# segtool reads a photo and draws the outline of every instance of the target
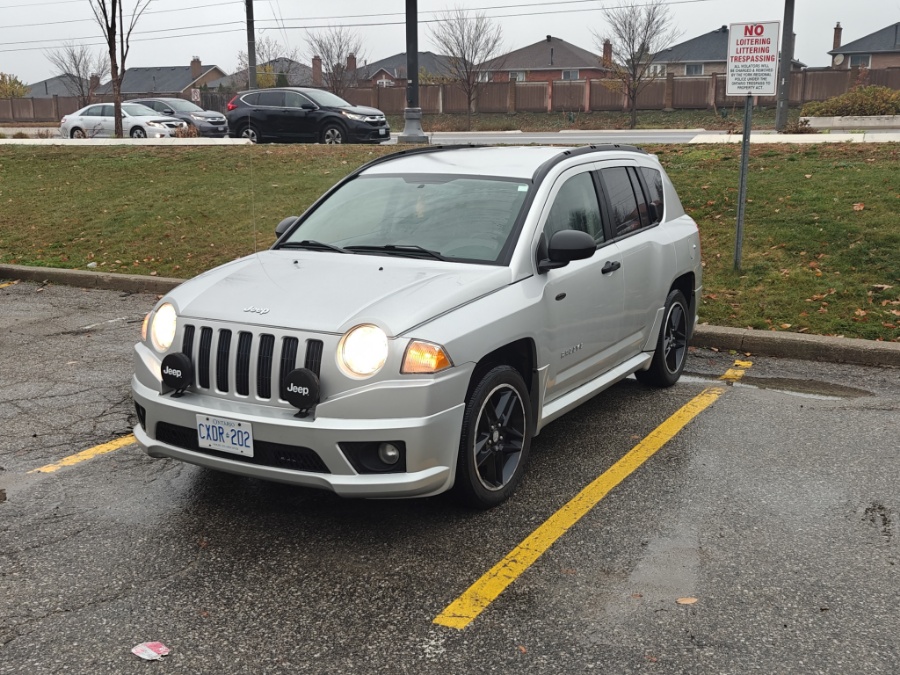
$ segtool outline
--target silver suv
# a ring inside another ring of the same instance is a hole
[[[547,424],[628,375],[654,386],[672,386],[681,375],[702,287],[698,231],[657,159],[629,146],[592,146],[575,149],[540,147],[435,147],[405,151],[374,160],[337,184],[301,215],[280,222],[274,247],[214,269],[172,290],[149,314],[135,352],[133,391],[139,422],[134,434],[147,453],[242,475],[330,490],[347,497],[404,497],[433,495],[453,488],[466,503],[485,509],[506,500],[521,480],[532,439]]]

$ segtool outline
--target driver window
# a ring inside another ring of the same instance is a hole
[[[597,195],[593,180],[589,172],[584,172],[566,180],[556,196],[544,227],[544,233],[548,241],[558,231],[569,229],[584,231],[591,235],[597,243],[601,243],[604,239],[603,231]]]

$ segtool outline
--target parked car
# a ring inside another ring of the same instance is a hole
[[[200,136],[209,137],[226,137],[228,130],[227,123],[223,113],[205,110],[192,102],[179,98],[143,98],[134,99],[128,102],[146,106],[161,114],[182,120],[188,125],[196,128]]]
[[[63,117],[60,124],[60,135],[65,138],[80,138],[111,137],[115,136],[115,126],[114,105],[110,103],[89,105],[71,114]],[[121,104],[123,134],[135,138],[157,138],[174,136],[177,129],[186,127],[185,123],[172,117],[164,116],[145,106],[127,102]]]
[[[379,143],[390,139],[390,128],[383,112],[374,108],[352,105],[338,96],[324,90],[294,87],[239,92],[227,105],[227,118],[230,136],[249,139],[253,142],[270,141],[316,142],[329,144],[352,143]]]
[[[432,495],[453,488],[470,505],[487,508],[507,499],[521,479],[533,437],[554,420],[632,373],[642,382],[663,388],[676,384],[683,370],[702,286],[699,233],[657,158],[625,145],[573,149],[542,147],[435,147],[401,152],[375,160],[348,175],[300,216],[285,218],[276,229],[277,240],[270,250],[233,261],[179,286],[161,299],[144,322],[142,338],[135,348],[133,394],[137,414],[136,439],[151,457],[166,457],[242,475],[330,490],[347,497],[404,497]]]

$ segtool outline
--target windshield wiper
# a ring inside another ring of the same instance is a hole
[[[291,249],[324,250],[342,253],[348,253],[349,251],[334,245],[314,240],[303,240],[301,241],[291,241],[282,243],[278,248]]]
[[[437,260],[446,261],[446,258],[436,251],[430,250],[418,245],[410,244],[390,244],[386,245],[354,245],[345,247],[347,251],[376,252],[409,257],[428,257]]]

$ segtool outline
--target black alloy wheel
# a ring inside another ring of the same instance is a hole
[[[688,304],[682,292],[678,290],[672,290],[667,297],[663,322],[650,368],[646,371],[639,371],[635,373],[636,378],[643,383],[659,387],[669,387],[675,384],[681,376],[686,361],[690,320]]]
[[[521,480],[529,452],[533,426],[527,389],[520,373],[510,366],[497,366],[484,375],[469,397],[464,415],[455,487],[459,498],[473,507],[487,509],[505,501],[514,491]]]

